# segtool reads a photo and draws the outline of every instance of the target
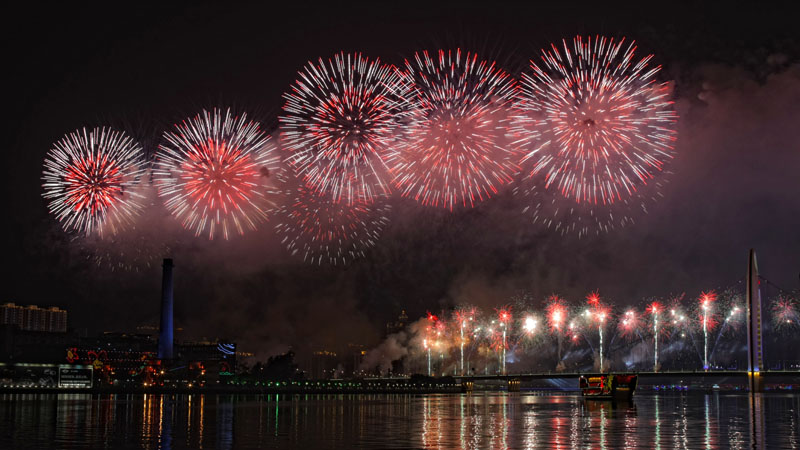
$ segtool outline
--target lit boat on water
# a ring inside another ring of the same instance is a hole
[[[601,400],[626,399],[630,399],[633,395],[637,385],[638,379],[638,375],[634,374],[606,374],[608,375],[586,376],[579,377],[579,384],[583,398]]]

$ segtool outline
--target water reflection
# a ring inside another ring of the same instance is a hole
[[[108,448],[183,449],[259,447],[280,448],[445,448],[481,449],[588,448],[668,448],[685,449],[708,448],[799,448],[800,395],[769,394],[752,398],[745,394],[680,394],[638,395],[633,402],[586,401],[575,395],[539,395],[531,393],[475,393],[462,395],[275,395],[263,396],[155,395],[56,395],[0,394],[0,448]]]

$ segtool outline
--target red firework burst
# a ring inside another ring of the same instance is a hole
[[[80,232],[87,236],[93,234],[116,233],[120,227],[130,223],[142,210],[142,199],[137,190],[141,183],[144,172],[142,148],[124,133],[102,128],[96,128],[90,131],[84,129],[73,132],[54,144],[45,159],[43,177],[44,198],[49,200],[48,207],[66,230]]]
[[[697,315],[700,328],[704,324],[707,331],[715,329],[719,322],[717,312],[713,306],[717,299],[716,291],[712,290],[707,292],[702,292],[698,300],[698,310]]]
[[[552,295],[549,299],[547,309],[547,314],[548,326],[551,332],[556,333],[563,333],[565,330],[568,317],[568,311],[563,302],[558,296]]]
[[[633,309],[629,309],[623,313],[618,322],[618,330],[621,336],[628,339],[639,337],[639,333],[643,325],[643,321],[640,315]]]
[[[776,329],[783,330],[794,329],[800,327],[800,308],[798,307],[799,303],[797,299],[787,295],[779,295],[773,302],[771,306],[772,318],[773,323]]]
[[[396,138],[398,125],[397,116],[400,104],[393,93],[407,90],[397,85],[403,81],[394,67],[381,64],[379,59],[371,61],[359,54],[350,55],[342,53],[325,63],[321,58],[316,65],[309,63],[289,92],[285,94],[284,115],[280,118],[282,133],[286,148],[290,153],[287,159],[303,177],[304,181],[318,192],[329,194],[334,201],[344,200],[348,203],[363,201],[372,202],[376,196],[390,195],[390,176],[384,162],[389,147]]]
[[[517,88],[515,80],[492,62],[480,60],[476,54],[440,50],[434,59],[426,52],[416,54],[413,62],[407,60],[403,75],[405,82],[398,85],[411,90],[397,94],[407,101],[403,119],[408,123],[403,143],[392,152],[387,161],[392,170],[395,183],[403,196],[412,198],[424,205],[440,206],[451,209],[456,205],[471,206],[496,194],[500,188],[512,181],[512,176],[517,172],[518,146],[508,131],[514,115],[512,106]]]
[[[571,48],[564,39],[560,50],[555,44],[543,51],[539,62],[531,61],[531,73],[523,74],[520,108],[528,112],[527,119],[535,124],[531,127],[522,126],[533,146],[523,159],[529,176],[544,175],[546,188],[555,187],[561,194],[577,203],[608,205],[635,194],[640,186],[646,185],[664,170],[665,163],[673,157],[674,125],[677,119],[668,84],[656,82],[655,77],[661,66],[648,67],[653,55],[634,61],[635,43],[601,37],[583,39],[580,35],[574,39]]]
[[[261,131],[258,123],[247,120],[246,115],[234,117],[229,110],[223,112],[215,108],[212,112],[206,111],[175,126],[175,130],[164,133],[165,142],[160,146],[156,158],[155,178],[159,193],[164,200],[167,208],[186,228],[193,229],[198,236],[205,231],[211,240],[220,232],[226,240],[234,229],[243,235],[245,228],[256,229],[257,224],[267,219],[267,210],[272,207],[268,194],[275,189],[275,177],[280,167],[278,157],[268,135]]]

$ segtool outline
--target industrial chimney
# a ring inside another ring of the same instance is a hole
[[[173,359],[173,283],[172,276],[173,262],[171,258],[167,258],[163,259],[161,310],[160,331],[158,345],[158,359]]]

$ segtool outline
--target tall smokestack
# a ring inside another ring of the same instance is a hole
[[[158,359],[173,359],[173,283],[172,276],[173,262],[171,258],[166,258],[163,260],[162,285],[161,312],[160,331],[158,345]]]

